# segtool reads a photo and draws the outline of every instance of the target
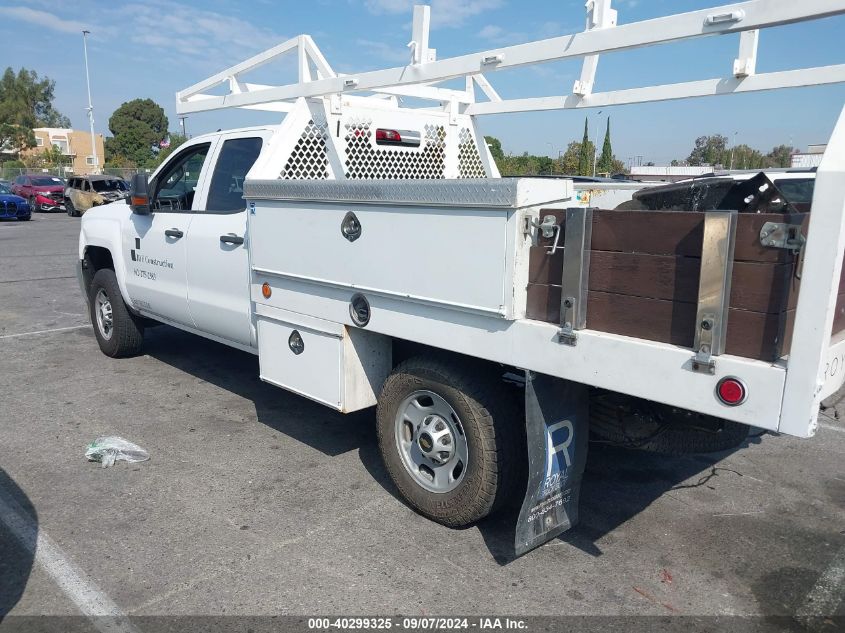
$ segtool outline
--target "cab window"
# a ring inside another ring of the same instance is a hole
[[[157,177],[153,196],[154,200],[153,204],[155,209],[161,211],[184,211],[193,209],[195,192],[203,165],[210,149],[210,142],[190,147],[178,155],[167,165],[162,173]]]
[[[219,154],[210,185],[207,203],[207,210],[215,212],[232,212],[244,210],[246,206],[243,196],[243,185],[245,177],[259,156],[262,145],[262,139],[258,137],[232,139],[225,141]]]

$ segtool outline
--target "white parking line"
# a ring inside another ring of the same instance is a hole
[[[796,612],[796,620],[810,625],[816,619],[834,615],[839,604],[845,595],[845,546],[836,553],[830,564],[823,572],[815,584],[807,595],[803,604]]]
[[[81,325],[57,328],[28,332],[4,335],[0,335],[0,339],[13,338],[37,335],[48,333],[64,331],[87,328],[91,327],[89,323],[84,325]]]
[[[34,520],[25,513],[7,491],[0,487],[0,520],[12,534],[52,578],[70,600],[75,604],[79,611],[90,619],[94,627],[102,633],[140,633],[115,603],[86,576],[43,531],[39,530]]]

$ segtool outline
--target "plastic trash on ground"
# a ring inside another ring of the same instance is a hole
[[[98,438],[87,447],[85,455],[89,461],[100,462],[103,468],[110,467],[117,461],[124,461],[132,463],[145,461],[150,458],[148,452],[139,446],[118,436],[104,436]]]

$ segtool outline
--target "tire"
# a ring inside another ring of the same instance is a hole
[[[36,201],[34,196],[31,196],[28,200],[30,208],[32,213],[36,212],[37,208],[36,207]]]
[[[66,207],[67,215],[70,217],[76,217],[77,213],[73,204],[69,197],[66,201]]]
[[[20,217],[17,218],[19,222],[20,221],[30,221],[31,219],[31,214],[30,216]]]
[[[439,523],[454,528],[468,526],[501,508],[521,482],[519,464],[524,451],[524,435],[520,433],[522,420],[515,402],[498,373],[490,365],[444,356],[415,356],[396,367],[385,383],[379,398],[377,412],[378,443],[387,471],[402,497],[419,513]],[[445,432],[451,436],[455,454],[437,471],[442,475],[447,472],[449,477],[436,481],[447,483],[438,490],[433,476],[435,463],[425,458],[422,447],[434,445],[434,453],[439,445],[433,438],[442,422],[450,418]],[[417,425],[399,413],[409,410],[425,418]],[[414,448],[421,464],[412,471]],[[415,410],[414,402],[424,408]]]
[[[742,444],[747,438],[750,428],[746,425],[706,415],[617,394],[601,394],[591,398],[590,413],[590,429],[594,441],[668,455],[706,454],[733,449]]]
[[[122,298],[114,271],[110,269],[100,269],[95,274],[90,285],[88,297],[90,317],[100,349],[106,355],[114,358],[134,356],[140,352],[143,341],[143,326],[141,320],[129,312]],[[111,327],[107,326],[108,320],[107,313],[111,314]]]

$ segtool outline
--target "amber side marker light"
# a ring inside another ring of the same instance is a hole
[[[266,282],[262,284],[262,294],[265,299],[269,299],[271,297],[272,291],[271,287],[270,287],[269,283]]]
[[[743,382],[737,378],[731,377],[726,377],[719,381],[716,391],[717,396],[722,403],[729,406],[737,406],[743,404],[747,397],[747,390]]]
[[[148,204],[148,198],[144,196],[133,196],[130,200],[130,204],[134,206],[144,206]]]

